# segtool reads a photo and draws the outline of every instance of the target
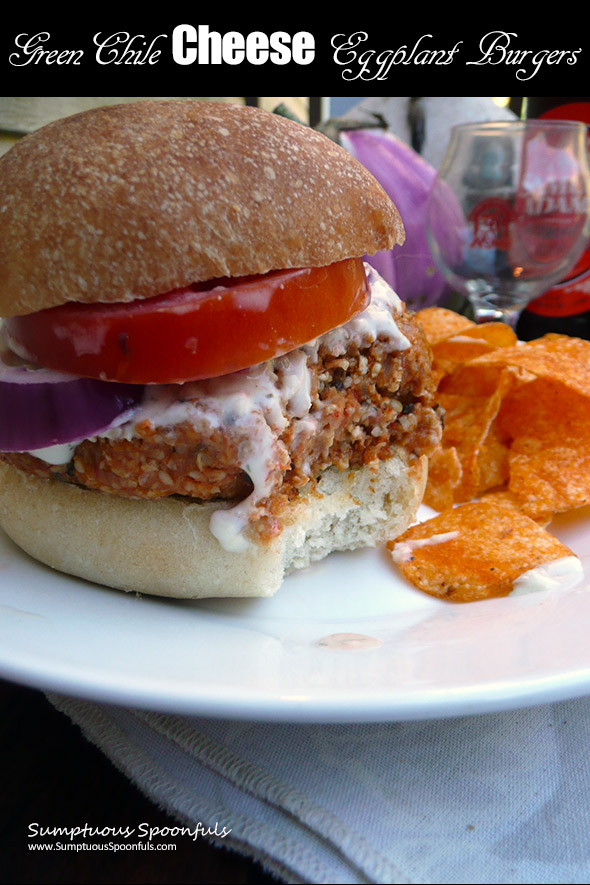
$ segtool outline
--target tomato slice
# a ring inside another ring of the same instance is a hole
[[[354,258],[323,267],[275,271],[265,275],[210,281],[151,298],[126,303],[66,304],[4,321],[11,340],[39,365],[84,376],[128,383],[177,383],[214,377],[243,369],[287,352],[346,322],[369,305],[370,293],[362,259]]]

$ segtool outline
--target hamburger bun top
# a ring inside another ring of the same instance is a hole
[[[259,109],[210,101],[173,100],[140,102],[98,108],[53,122],[22,139],[0,159],[0,317],[22,315],[67,302],[115,302],[155,296],[197,281],[294,267],[319,266],[388,249],[404,241],[404,229],[396,208],[372,175],[345,150],[311,128]]]

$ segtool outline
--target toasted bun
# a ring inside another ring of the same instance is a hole
[[[30,313],[69,301],[123,301],[157,295],[196,281],[302,266],[323,266],[348,258],[391,248],[404,240],[403,226],[394,205],[370,173],[347,152],[313,129],[266,111],[232,104],[192,100],[144,101],[98,108],[51,123],[19,141],[0,161],[0,317]]]
[[[398,536],[413,520],[422,498],[427,474],[426,457],[408,463],[408,455],[401,447],[395,457],[381,464],[377,473],[367,467],[342,473],[333,467],[323,475],[316,492],[300,498],[293,508],[283,533],[269,545],[254,545],[245,553],[227,553],[209,532],[209,520],[215,506],[171,498],[146,502],[121,498],[55,481],[29,477],[6,465],[0,465],[0,524],[15,543],[36,559],[56,569],[98,583],[123,590],[177,598],[272,596],[288,571],[306,566],[334,551],[375,545]]]

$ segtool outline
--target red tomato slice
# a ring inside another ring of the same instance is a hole
[[[214,377],[243,369],[287,352],[346,322],[369,305],[370,293],[362,259],[354,258],[325,267],[275,271],[265,275],[213,281],[184,288],[159,296],[127,303],[101,304],[70,303],[4,321],[11,339],[39,365],[93,378],[130,383],[176,383]]]

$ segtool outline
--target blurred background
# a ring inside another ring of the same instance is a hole
[[[430,163],[436,167],[446,145],[446,134],[450,127],[458,122],[473,120],[503,119],[518,115],[522,98],[481,97],[423,98],[391,97],[387,98],[331,97],[247,97],[225,96],[221,97],[183,97],[195,100],[212,99],[260,106],[271,111],[281,104],[293,116],[313,126],[332,117],[349,117],[360,120],[376,113],[383,116],[390,130],[405,141],[411,142],[412,120],[417,121],[425,136],[421,152]],[[51,121],[76,112],[103,105],[142,100],[149,97],[77,97],[0,97],[0,153],[5,152],[17,139]]]

